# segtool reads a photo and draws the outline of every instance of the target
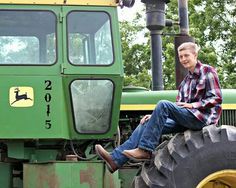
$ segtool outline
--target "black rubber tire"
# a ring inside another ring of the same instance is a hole
[[[138,188],[143,188],[147,187],[156,188],[196,188],[200,181],[202,180],[210,174],[221,170],[230,169],[236,169],[236,127],[230,126],[222,126],[218,128],[214,126],[207,126],[201,131],[192,131],[188,130],[183,133],[178,133],[162,148],[156,151],[154,156],[149,163],[144,163],[139,176],[136,176],[133,182],[133,187]]]

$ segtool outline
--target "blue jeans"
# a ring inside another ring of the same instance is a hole
[[[187,108],[180,107],[173,103],[165,100],[161,100],[158,104],[154,110],[149,121],[142,125],[140,124],[133,132],[129,139],[119,146],[112,151],[111,156],[114,161],[117,165],[119,167],[123,166],[129,159],[121,153],[125,150],[128,150],[138,148],[144,149],[150,151],[154,151],[157,146],[158,146],[161,135],[164,134],[182,132],[188,129],[195,130],[201,130],[206,124],[197,119]]]

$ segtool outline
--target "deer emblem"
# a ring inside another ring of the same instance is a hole
[[[32,99],[28,97],[27,96],[27,91],[25,94],[21,94],[20,96],[19,92],[20,92],[19,88],[15,88],[14,92],[15,94],[15,101],[12,102],[11,105],[18,101],[23,100],[31,100],[32,102]]]

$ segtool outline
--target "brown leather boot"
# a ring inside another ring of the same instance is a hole
[[[107,166],[109,171],[112,173],[114,173],[118,168],[118,167],[112,159],[111,156],[101,145],[97,144],[95,146],[95,150],[97,154],[100,158],[104,160]]]
[[[135,161],[143,161],[150,160],[152,155],[150,151],[148,151],[138,148],[130,150],[125,150],[124,149],[123,154],[130,159],[134,160]]]

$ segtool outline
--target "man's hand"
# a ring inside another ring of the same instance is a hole
[[[146,121],[150,119],[151,115],[146,115],[140,120],[140,124],[144,124]]]
[[[177,106],[178,106],[191,109],[193,108],[193,105],[190,103],[180,102],[176,102]]]

